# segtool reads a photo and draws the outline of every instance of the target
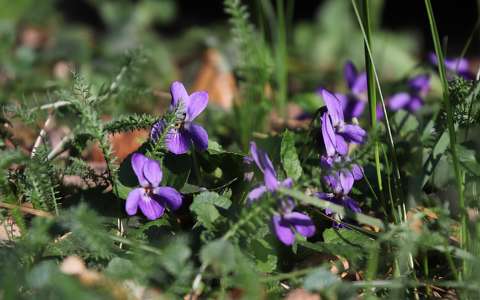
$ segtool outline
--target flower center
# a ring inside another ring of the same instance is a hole
[[[154,188],[151,186],[146,187],[142,188],[144,189],[144,194],[147,196],[151,197],[154,191]]]
[[[183,129],[185,125],[186,113],[187,112],[181,112],[176,114],[176,120],[174,124],[174,128],[178,130],[181,129]]]

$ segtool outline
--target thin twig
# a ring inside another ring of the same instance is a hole
[[[66,145],[67,145],[73,140],[74,136],[73,134],[69,134],[62,139],[59,144],[56,145],[54,149],[51,150],[47,157],[48,160],[52,160],[62,153],[66,150],[67,150]]]
[[[44,124],[43,128],[41,130],[33,146],[31,153],[31,157],[32,159],[35,155],[36,151],[41,144],[42,142],[45,138],[47,133],[46,132],[47,128],[50,127],[50,126],[53,121],[54,116],[53,113],[50,113],[47,119]]]
[[[46,211],[36,209],[23,206],[21,206],[10,204],[4,202],[0,202],[0,207],[9,209],[13,210],[14,209],[18,209],[24,213],[25,213],[41,217],[52,218],[53,216],[52,214]]]

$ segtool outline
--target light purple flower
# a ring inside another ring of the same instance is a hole
[[[355,163],[351,163],[349,157],[342,157],[338,155],[334,157],[328,157],[322,156],[320,164],[326,173],[323,177],[324,181],[335,194],[347,195],[351,190],[355,181],[357,181],[363,178],[363,170],[361,166]]]
[[[330,193],[316,193],[316,196],[321,199],[343,206],[355,212],[360,212],[360,208],[358,204],[355,200],[348,196],[348,194],[352,189],[354,182],[363,178],[363,170],[361,166],[355,163],[351,163],[350,158],[337,155],[333,157],[322,156],[321,159],[320,164],[326,173],[327,174],[322,177],[326,184],[332,192]],[[338,216],[330,209],[325,209],[325,213],[328,215],[335,215],[336,218],[340,219],[344,216]],[[337,227],[341,227],[337,221],[333,224]]]
[[[250,149],[251,157],[257,166],[263,174],[264,178],[264,185],[261,185],[251,191],[247,196],[249,203],[251,203],[259,199],[266,191],[273,192],[279,188],[277,187],[285,187],[289,188],[292,186],[292,182],[291,178],[287,178],[281,182],[277,179],[277,175],[272,163],[267,154],[262,150],[258,148],[255,142],[250,142]]]
[[[423,106],[424,102],[423,98],[425,97],[428,92],[430,88],[430,76],[427,74],[422,74],[411,78],[408,82],[409,92],[402,92],[395,94],[389,98],[387,105],[390,110],[395,111],[402,109],[406,110],[410,112],[415,112]]]
[[[366,131],[359,126],[354,124],[349,124],[345,123],[341,101],[333,94],[326,89],[322,89],[321,92],[322,97],[327,108],[327,112],[324,112],[321,117],[322,128],[321,129],[324,143],[326,150],[328,156],[334,156],[336,152],[342,155],[346,155],[348,152],[348,143],[355,143],[360,144],[364,142],[366,138]]]
[[[312,220],[309,216],[303,213],[293,211],[295,204],[292,199],[285,197],[278,200],[279,208],[279,212],[272,217],[272,225],[274,233],[281,242],[286,245],[292,245],[295,239],[295,231],[301,235],[308,238],[314,235],[316,230]],[[266,153],[257,147],[255,142],[250,142],[250,149],[251,157],[264,176],[264,184],[252,190],[247,196],[248,201],[250,204],[256,201],[267,192],[274,193],[280,187],[291,188],[293,184],[292,180],[288,178],[281,182],[277,179],[277,175],[271,161]]]
[[[154,220],[160,218],[164,213],[166,207],[172,210],[178,209],[182,203],[182,198],[179,192],[171,187],[159,186],[162,179],[162,172],[158,162],[138,153],[133,153],[131,160],[131,164],[141,187],[133,189],[128,195],[125,206],[125,209],[128,215],[135,215],[139,207],[143,214],[150,220]]]
[[[354,65],[351,61],[347,61],[344,67],[344,77],[347,83],[348,90],[350,91],[346,94],[336,93],[337,98],[341,101],[345,119],[350,120],[355,117],[356,118],[360,116],[363,112],[368,101],[367,88],[367,77],[366,72],[359,73]]]
[[[196,117],[205,109],[208,103],[208,93],[204,91],[198,91],[189,95],[181,82],[176,81],[172,83],[170,90],[172,97],[172,101],[170,107],[170,111],[178,110],[177,116],[177,120],[174,127],[169,129],[165,137],[165,142],[169,151],[175,154],[184,154],[190,149],[192,142],[198,150],[206,150],[208,147],[208,135],[205,129],[201,126],[193,122]],[[152,140],[155,141],[158,139],[165,129],[165,121],[160,119],[153,127],[150,135]]]
[[[444,61],[446,70],[450,73],[448,78],[451,79],[451,73],[456,74],[466,79],[473,80],[474,76],[470,70],[470,65],[467,59],[463,58],[445,58]],[[437,57],[435,53],[431,52],[428,57],[428,61],[435,66],[438,66],[438,61]]]

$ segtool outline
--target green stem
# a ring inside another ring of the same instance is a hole
[[[440,39],[430,0],[425,0],[425,4],[429,21],[433,41],[438,63],[438,69],[442,86],[444,106],[445,106],[447,113],[447,125],[450,141],[450,150],[456,181],[461,218],[460,248],[465,249],[467,248],[468,237],[467,226],[467,213],[465,207],[463,180],[462,174],[457,153],[455,127],[453,117],[453,110],[450,101],[446,71],[444,62],[444,58],[440,41]],[[463,271],[463,273],[467,273],[467,265],[464,260]]]
[[[282,118],[286,118],[287,86],[288,77],[287,76],[287,57],[286,34],[285,11],[284,12],[285,5],[284,0],[276,0],[277,17],[278,19],[276,35],[276,45],[275,49],[276,59],[276,65],[277,69],[276,74],[276,79],[278,87],[278,92],[277,96],[278,106],[279,113]]]

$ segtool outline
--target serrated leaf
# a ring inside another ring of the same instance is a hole
[[[227,209],[229,208],[231,204],[231,200],[217,193],[213,192],[203,192],[195,197],[194,199],[194,203],[197,202],[209,203],[218,207],[225,208],[223,209]]]
[[[190,210],[197,216],[197,221],[208,229],[213,229],[213,223],[220,217],[220,213],[218,211],[215,207],[215,206],[210,203],[200,202],[195,202],[190,206]]]
[[[298,180],[302,174],[302,169],[295,146],[295,136],[293,132],[286,130],[283,134],[281,145],[281,149],[280,154],[283,167],[288,177],[292,178],[294,180]]]
[[[221,216],[217,208],[217,207],[227,209],[231,206],[231,200],[214,192],[205,192],[196,196],[191,204],[190,209],[197,217],[198,222],[206,227],[206,228],[213,229],[213,225],[216,220]]]

